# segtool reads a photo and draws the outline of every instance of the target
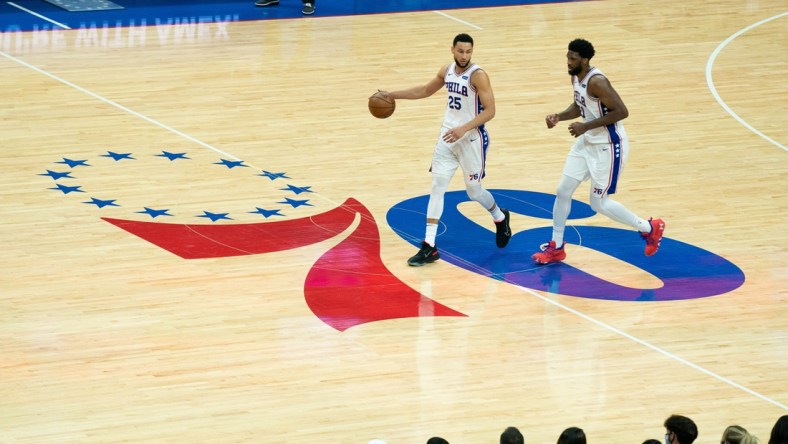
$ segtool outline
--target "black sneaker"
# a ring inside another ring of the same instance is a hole
[[[255,6],[272,6],[277,5],[279,4],[279,0],[258,0],[255,2]]]
[[[504,248],[508,243],[512,236],[509,223],[510,219],[510,214],[508,210],[501,208],[501,210],[504,215],[504,220],[495,223],[496,225],[496,245],[500,248]]]
[[[420,249],[417,254],[408,259],[407,263],[411,266],[422,266],[426,264],[434,262],[440,258],[439,252],[435,246],[431,246],[427,243],[423,241]]]
[[[315,13],[315,10],[314,3],[308,2],[304,2],[302,10],[302,14],[307,15],[311,15]]]

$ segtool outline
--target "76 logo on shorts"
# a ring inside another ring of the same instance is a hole
[[[469,180],[471,181],[475,181],[479,180],[479,174],[477,173],[471,173],[473,174],[469,174]]]

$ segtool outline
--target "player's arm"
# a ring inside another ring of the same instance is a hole
[[[381,92],[389,94],[393,99],[419,99],[428,97],[434,94],[444,86],[444,77],[447,67],[445,65],[432,79],[425,84],[407,89],[390,92],[383,91]]]
[[[590,79],[588,86],[588,93],[597,98],[603,103],[609,112],[597,119],[581,123],[573,123],[570,127],[570,132],[575,138],[591,129],[609,125],[628,117],[628,110],[620,97],[610,83],[608,79],[602,76],[595,76]]]
[[[483,109],[474,119],[464,125],[466,132],[482,125],[493,119],[496,113],[495,101],[493,92],[488,75],[484,70],[478,70],[472,73],[471,84],[476,90]]]
[[[581,112],[579,106],[573,101],[565,110],[559,113],[551,114],[546,116],[545,121],[548,128],[553,128],[558,122],[562,121],[571,120],[581,116]]]

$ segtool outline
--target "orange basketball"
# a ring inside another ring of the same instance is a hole
[[[395,100],[387,94],[378,91],[368,99],[368,108],[370,112],[374,117],[382,119],[391,116],[395,110]]]

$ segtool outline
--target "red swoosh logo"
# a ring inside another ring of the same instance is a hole
[[[316,316],[335,329],[342,331],[359,324],[389,319],[426,316],[466,316],[423,295],[402,282],[387,269],[380,257],[380,242],[378,229],[372,214],[357,200],[349,198],[340,206],[324,213],[304,218],[272,222],[227,225],[177,224],[145,222],[108,218],[102,218],[112,224],[185,259],[212,258],[276,252],[313,244],[333,237],[350,227],[358,213],[362,216],[358,226],[349,236],[320,257],[308,273],[304,286],[304,293],[307,304]]]

